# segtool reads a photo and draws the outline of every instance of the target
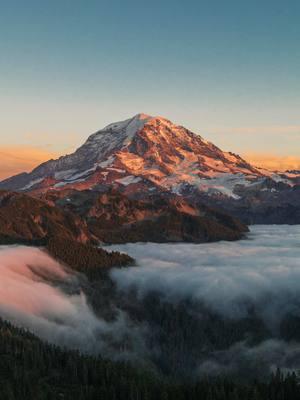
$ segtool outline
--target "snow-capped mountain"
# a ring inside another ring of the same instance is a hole
[[[192,189],[210,196],[218,195],[235,199],[239,199],[243,189],[250,191],[257,188],[262,191],[275,190],[279,183],[283,185],[292,186],[293,182],[288,175],[280,175],[254,167],[237,155],[230,152],[225,152],[196,134],[181,126],[176,125],[165,118],[139,114],[125,121],[110,124],[103,129],[91,135],[84,144],[73,153],[41,164],[30,173],[24,173],[8,179],[0,183],[0,188],[13,190],[37,192],[50,190],[75,189],[79,190],[96,189],[103,185],[113,186],[129,194],[134,194],[143,191],[168,191],[174,194],[181,195]]]

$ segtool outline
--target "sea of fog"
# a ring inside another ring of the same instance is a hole
[[[224,242],[204,244],[165,244],[143,243],[109,246],[108,250],[124,251],[137,260],[137,266],[112,270],[111,277],[120,293],[136,293],[136,302],[142,302],[147,295],[154,292],[163,302],[174,304],[187,300],[204,305],[207,310],[228,320],[243,320],[251,309],[272,333],[269,339],[250,346],[246,340],[240,340],[221,352],[213,352],[199,361],[196,371],[198,375],[239,370],[240,364],[262,361],[271,369],[277,367],[292,369],[300,369],[300,340],[279,338],[278,331],[282,320],[288,316],[300,318],[300,226],[252,226],[247,238],[236,242]],[[43,339],[57,344],[90,352],[97,352],[112,359],[147,358],[151,351],[144,340],[152,326],[134,321],[120,305],[116,305],[116,317],[112,322],[101,319],[90,306],[84,289],[88,284],[84,277],[75,274],[60,265],[39,249],[22,246],[0,246],[0,316],[19,326],[25,327]],[[132,345],[123,348],[122,352],[115,350],[124,338],[131,338]]]
[[[134,285],[140,297],[149,291],[155,290],[172,301],[177,301],[183,298],[194,298],[202,301],[215,311],[229,317],[242,317],[247,311],[249,302],[258,304],[262,316],[272,324],[276,324],[288,310],[300,316],[300,226],[274,225],[259,225],[251,227],[246,239],[234,242],[222,242],[206,244],[170,244],[142,243],[111,246],[112,249],[127,253],[137,260],[139,268],[115,269],[112,273],[112,277],[121,289],[127,290]]]

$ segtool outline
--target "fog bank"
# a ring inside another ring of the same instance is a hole
[[[40,249],[22,246],[0,246],[0,317],[8,320],[18,326],[26,328],[46,341],[70,348],[76,348],[86,352],[99,353],[114,359],[133,357],[136,350],[140,354],[142,347],[139,328],[132,326],[124,313],[118,310],[116,319],[109,323],[95,315],[88,304],[87,299],[81,288],[81,282],[82,277],[67,270]],[[116,351],[118,343],[122,342],[124,336],[134,337],[135,345],[127,351],[123,346],[122,352]]]
[[[165,374],[173,374],[177,377],[229,374],[248,379],[268,377],[271,370],[279,367],[286,371],[300,369],[300,226],[253,226],[247,239],[236,242],[223,242],[207,244],[165,244],[143,243],[110,246],[109,249],[123,251],[136,259],[138,266],[112,270],[110,275],[116,286],[107,281],[90,283],[82,276],[66,269],[41,250],[22,246],[0,246],[0,316],[19,326],[25,327],[43,339],[56,344],[115,359],[139,360]],[[107,321],[98,315],[109,315],[112,309],[116,317]]]
[[[185,298],[191,298],[201,301],[209,308],[229,318],[240,318],[246,316],[250,305],[255,305],[257,312],[266,320],[275,327],[276,323],[288,312],[300,316],[300,226],[253,226],[247,239],[234,242],[223,242],[207,244],[167,244],[143,243],[112,246],[113,249],[128,253],[137,260],[139,268],[119,269],[114,269],[111,276],[122,290],[128,290],[134,286],[140,297],[153,290],[158,292],[167,300],[175,302]]]
[[[202,346],[197,344],[199,353],[191,363],[197,365],[196,372],[201,375],[228,374],[260,379],[267,376],[277,367],[287,370],[300,369],[300,226],[252,226],[247,239],[236,242],[223,242],[207,244],[165,244],[143,243],[112,246],[114,250],[124,251],[136,259],[139,266],[123,270],[113,269],[111,276],[123,293],[135,292],[140,302],[152,293],[167,303],[173,304],[175,312],[185,303],[185,314],[191,314],[193,321],[198,320],[198,324],[192,323],[195,334],[204,341]],[[214,337],[222,344],[222,337],[228,338],[228,344],[233,336],[236,342],[213,349]],[[209,318],[216,314],[222,323],[215,324],[215,317]],[[184,335],[189,335],[188,327]],[[191,336],[187,341],[193,341]]]

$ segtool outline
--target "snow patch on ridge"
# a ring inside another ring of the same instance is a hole
[[[115,157],[113,156],[111,156],[107,158],[108,159],[104,161],[97,164],[99,167],[104,168],[108,167],[108,166],[112,165],[113,161],[114,163]]]
[[[144,114],[137,114],[137,115],[130,119],[123,121],[110,124],[100,131],[99,132],[99,133],[103,132],[107,132],[109,131],[115,135],[119,134],[123,134],[123,135],[125,139],[125,146],[129,142],[138,131],[141,130],[146,123],[154,117]]]
[[[115,181],[123,185],[128,186],[128,185],[140,182],[142,179],[140,177],[130,176],[126,176],[126,177],[119,179],[118,179]]]
[[[73,175],[76,171],[76,169],[71,169],[67,170],[59,171],[55,172],[54,177],[54,178],[58,180],[63,179],[67,179]]]
[[[191,178],[189,181],[190,184],[198,188],[202,192],[212,195],[218,193],[232,198],[236,200],[240,198],[234,191],[235,187],[239,185],[246,187],[256,185],[260,182],[256,181],[254,182],[248,179],[247,180],[247,176],[241,173],[236,174],[224,173],[220,173],[210,178],[201,178],[197,176],[191,174]],[[180,183],[171,185],[171,189],[174,194],[179,194],[185,182],[181,181]]]
[[[27,190],[34,186],[35,185],[42,182],[44,178],[39,178],[34,180],[33,180],[27,184],[27,185],[20,189],[21,190]]]

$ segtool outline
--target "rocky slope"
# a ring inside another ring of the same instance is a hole
[[[68,210],[64,210],[49,204],[46,202],[24,194],[4,191],[0,191],[0,245],[15,244],[20,244],[44,246],[46,251],[54,257],[76,271],[83,272],[90,278],[99,277],[108,268],[125,266],[134,264],[134,260],[126,254],[121,254],[118,252],[108,252],[95,246],[99,241],[90,231],[85,221]]]
[[[85,222],[79,217],[71,213],[49,205],[43,201],[24,194],[5,191],[0,191],[0,244],[14,243],[44,244],[53,236],[58,237],[62,240],[67,239],[83,243],[89,242],[92,238]]]
[[[252,224],[300,224],[300,185],[298,184],[290,187],[278,187],[278,189],[268,190],[255,190],[246,192],[242,197],[234,201],[227,198],[212,198],[204,195],[196,196],[197,200],[205,204],[209,204],[239,219],[244,223],[249,225]],[[191,196],[194,201],[195,197]]]
[[[110,243],[118,243],[144,241],[161,242],[204,242],[222,240],[235,240],[241,238],[248,228],[234,218],[203,205],[195,206],[181,198],[176,197],[160,196],[153,195],[146,199],[131,199],[121,193],[114,190],[109,190],[101,193],[86,191],[72,191],[67,194],[62,192],[48,192],[44,197],[46,201],[51,202],[59,207],[81,216],[86,222],[91,234],[103,242]]]
[[[205,206],[199,207],[192,206],[183,200],[175,200],[155,197],[150,200],[133,200],[118,192],[110,191],[104,193],[74,190],[67,194],[62,191],[45,193],[43,198],[39,199],[20,193],[4,191],[0,192],[0,244],[20,243],[50,246],[52,255],[54,247],[64,260],[65,253],[69,260],[72,252],[67,254],[66,247],[76,249],[73,253],[78,255],[80,247],[73,243],[80,243],[84,245],[95,244],[102,242],[111,243],[117,243],[142,241],[169,242],[185,241],[192,242],[203,242],[219,240],[233,240],[241,238],[247,230],[246,226],[225,214],[212,210]],[[95,253],[89,248],[85,247],[88,253]]]

